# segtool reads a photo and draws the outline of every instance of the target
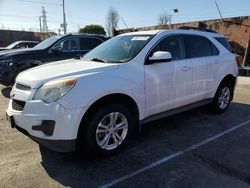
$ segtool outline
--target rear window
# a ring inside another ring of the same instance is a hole
[[[232,48],[230,44],[226,38],[219,37],[215,37],[216,40],[221,44],[228,50],[231,52],[232,52]]]

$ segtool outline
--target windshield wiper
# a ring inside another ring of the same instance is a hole
[[[108,63],[108,61],[98,58],[92,58],[88,60],[93,61],[99,62]]]

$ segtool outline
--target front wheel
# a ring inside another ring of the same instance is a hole
[[[132,132],[135,122],[133,117],[131,113],[127,107],[123,105],[117,104],[115,105],[110,105],[102,107],[95,112],[95,113],[91,115],[90,119],[86,126],[85,139],[87,148],[96,154],[105,155],[111,155],[121,149],[126,143]]]
[[[229,106],[230,103],[232,98],[233,93],[233,89],[230,83],[226,82],[222,82],[217,91],[212,103],[211,102],[212,112],[219,114],[220,114],[226,111]]]

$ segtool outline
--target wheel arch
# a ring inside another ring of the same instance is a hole
[[[133,98],[128,95],[120,93],[116,93],[112,94],[109,94],[100,98],[97,100],[91,105],[90,106],[84,114],[82,118],[78,129],[77,135],[77,139],[79,142],[81,134],[85,132],[84,131],[85,126],[84,126],[91,116],[95,111],[97,109],[108,104],[112,104],[110,103],[116,104],[114,103],[122,104],[129,107],[129,108],[132,112],[133,116],[135,117],[136,125],[140,126],[139,125],[139,110],[138,106],[136,102]]]
[[[224,77],[222,79],[218,87],[219,89],[219,87],[222,83],[227,82],[231,84],[233,91],[236,85],[237,79],[238,78],[232,75],[233,74],[229,74]],[[231,100],[233,100],[234,91],[232,97],[231,95]]]

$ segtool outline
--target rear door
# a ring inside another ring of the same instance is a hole
[[[191,62],[192,60],[193,68],[193,73],[192,77],[193,81],[192,90],[193,95],[192,96],[191,102],[196,102],[204,99],[207,98],[208,94],[211,90],[213,85],[214,79],[214,72],[216,72],[214,65],[217,62],[216,59],[219,52],[215,46],[214,46],[210,40],[203,36],[191,35],[185,35],[186,53],[187,57]]]

